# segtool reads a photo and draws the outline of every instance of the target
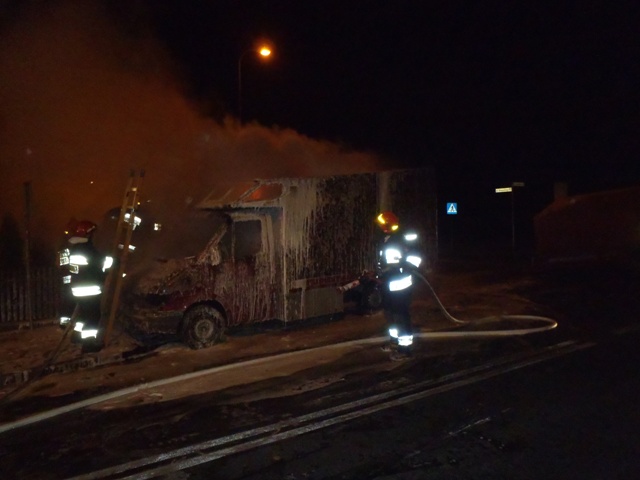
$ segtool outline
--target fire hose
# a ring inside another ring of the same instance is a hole
[[[498,315],[485,317],[477,320],[489,321],[493,320],[530,321],[541,322],[544,326],[538,327],[502,330],[491,330],[468,332],[470,331],[451,332],[453,331],[441,332],[429,332],[428,337],[479,336],[505,336],[520,335],[539,332],[553,329],[557,327],[557,322],[549,317],[530,315],[512,315]],[[422,281],[427,286],[434,298],[440,310],[447,319],[457,324],[462,325],[469,324],[473,321],[459,319],[453,316],[446,308],[425,276],[420,273],[416,268],[411,268],[411,273]],[[345,292],[361,285],[360,278],[337,288],[340,292]],[[419,334],[419,336],[428,336],[425,334]]]
[[[443,336],[455,336],[460,335],[471,336],[475,335],[482,336],[504,336],[519,335],[544,331],[554,329],[558,325],[556,321],[548,317],[531,315],[497,315],[482,318],[482,320],[488,320],[492,319],[501,320],[540,321],[544,323],[544,326],[525,329],[517,329],[469,332],[442,332]],[[417,269],[412,269],[413,275],[422,280],[429,289],[437,303],[444,316],[451,321],[458,324],[469,324],[470,320],[462,320],[455,317],[449,313],[428,281]],[[438,333],[430,333],[429,337],[440,336]]]
[[[0,401],[0,405],[6,403],[9,399],[13,397],[37,380],[42,377],[45,372],[53,363],[61,352],[64,341],[68,335],[73,329],[77,315],[78,307],[76,306],[69,322],[66,326],[62,336],[57,346],[51,353],[43,365],[25,382],[21,384],[2,398]]]

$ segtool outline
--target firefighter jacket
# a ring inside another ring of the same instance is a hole
[[[412,271],[420,266],[422,258],[418,250],[417,244],[418,236],[414,233],[409,232],[405,233],[394,233],[386,237],[380,251],[379,264],[379,275],[386,284],[387,288],[390,293],[403,291],[411,287],[413,283],[413,278]]]
[[[74,244],[69,250],[69,267],[71,274],[71,288],[73,296],[77,300],[87,297],[96,296],[101,294],[107,272],[112,263],[112,258],[100,254],[91,242]]]

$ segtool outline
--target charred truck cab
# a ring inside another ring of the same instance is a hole
[[[419,169],[313,178],[294,178],[259,180],[232,185],[221,185],[210,193],[190,215],[157,223],[138,239],[139,250],[149,252],[144,261],[140,258],[130,277],[124,313],[130,328],[147,333],[179,334],[187,345],[195,349],[206,347],[222,340],[228,328],[250,323],[276,319],[289,322],[312,318],[342,315],[345,307],[344,293],[339,287],[361,276],[363,272],[375,270],[377,244],[381,240],[374,221],[376,214],[383,208],[392,208],[422,233],[427,265],[435,261],[437,230],[435,185],[431,169]],[[184,232],[196,232],[195,238],[187,238]],[[182,222],[181,228],[170,226]]]

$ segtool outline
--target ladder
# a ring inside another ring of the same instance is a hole
[[[144,170],[137,171],[131,170],[121,207],[112,250],[113,259],[118,259],[114,268],[110,269],[105,284],[105,292],[103,296],[101,308],[102,316],[101,324],[104,325],[106,317],[106,324],[104,338],[104,346],[107,346],[112,332],[119,304],[126,264],[130,248],[132,233],[136,226],[136,218],[135,213],[139,205],[140,192],[145,174]]]

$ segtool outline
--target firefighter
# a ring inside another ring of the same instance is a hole
[[[417,249],[418,239],[417,233],[410,230],[401,230],[398,219],[392,212],[386,211],[378,215],[377,222],[385,235],[380,251],[379,264],[379,274],[383,284],[383,306],[388,326],[389,344],[382,349],[391,352],[390,356],[391,360],[402,360],[411,357],[413,341],[413,329],[410,316],[410,307],[414,281],[414,276],[412,272],[420,266],[422,259]]]
[[[81,344],[83,352],[100,351],[102,342],[100,327],[102,291],[108,270],[113,262],[112,257],[101,255],[93,244],[93,236],[97,226],[92,222],[84,220],[77,223],[68,240],[68,262],[70,274],[70,279],[69,283],[73,299],[75,303],[73,318],[75,322],[74,329],[74,336]]]
[[[70,264],[70,255],[74,245],[68,242],[75,231],[77,223],[76,219],[71,219],[68,223],[65,229],[65,236],[67,244],[64,249],[58,251],[58,263],[61,273],[61,279],[62,285],[61,289],[60,302],[58,307],[59,323],[60,327],[64,329],[71,321],[76,304],[71,288],[71,283],[73,275],[78,271],[79,266]]]

